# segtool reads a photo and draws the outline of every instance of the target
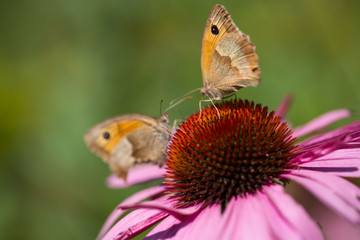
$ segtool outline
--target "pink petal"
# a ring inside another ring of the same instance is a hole
[[[360,131],[360,121],[358,121],[337,129],[323,134],[317,135],[301,142],[302,147],[303,146],[306,146],[318,143],[321,143],[327,140],[330,140],[337,137],[341,135],[346,135],[350,134],[357,133]],[[354,138],[356,137],[355,135]]]
[[[282,215],[292,226],[292,227],[296,229],[304,239],[312,240],[323,239],[321,231],[316,224],[307,213],[302,206],[298,204],[287,194],[286,194],[281,186],[272,185],[264,189],[267,194],[278,211],[280,215]],[[279,228],[275,230],[280,230]],[[279,232],[276,233],[279,234]]]
[[[165,172],[165,170],[156,165],[149,164],[145,165],[141,165],[130,169],[128,173],[127,179],[125,182],[124,179],[118,177],[114,174],[110,175],[107,179],[106,181],[106,185],[111,188],[125,188],[132,185],[141,183],[146,182],[151,180],[163,178],[163,176]]]
[[[259,194],[259,197],[263,206],[264,215],[268,222],[274,237],[275,238],[281,240],[285,240],[290,239],[294,240],[303,239],[302,237],[295,227],[279,212],[278,208],[271,200],[268,196],[263,194]]]
[[[195,214],[191,216],[180,222],[172,217],[167,218],[163,221],[150,232],[145,240],[154,239],[177,239],[181,240],[186,239],[217,239],[216,234],[219,230],[219,223],[221,219],[221,212],[219,206],[212,206],[204,209],[197,215]]]
[[[272,231],[264,213],[262,204],[258,196],[259,195],[249,195],[244,197],[231,200],[226,209],[223,215],[223,218],[221,222],[221,230],[219,235],[214,239],[241,239],[245,240],[260,239],[273,239]]]
[[[169,201],[163,201],[160,205],[158,201],[154,202],[145,202],[137,204],[121,204],[117,207],[126,210],[141,208],[144,209],[155,209],[163,211],[168,213],[168,214],[173,216],[181,220],[185,218],[198,212],[200,208],[200,206],[189,207],[187,208],[181,209],[177,209],[171,206],[172,202],[168,200]]]
[[[315,171],[301,169],[299,170],[293,170],[292,173],[297,175],[306,177],[311,179],[321,184],[329,189],[329,190],[337,195],[355,209],[360,210],[360,188],[349,181],[337,176],[332,175]]]
[[[103,240],[111,239],[130,239],[134,237],[144,231],[150,227],[154,224],[168,216],[168,213],[155,209],[138,209],[131,212],[123,218],[116,223],[106,234]],[[162,204],[162,199],[158,199],[153,201],[159,203],[157,204]]]
[[[339,149],[320,157],[314,159],[311,161],[333,160],[340,160],[353,159],[353,161],[355,161],[360,160],[360,148],[355,148],[353,149]]]
[[[304,167],[311,170],[314,170],[345,177],[360,177],[360,149],[341,149],[332,152],[324,156],[319,157],[311,160],[312,161],[299,162],[297,165],[301,167]]]
[[[299,137],[321,129],[334,122],[344,118],[348,117],[352,114],[349,110],[343,109],[338,109],[340,110],[335,110],[322,115],[320,117],[316,118],[305,125],[301,127],[297,127],[294,131],[293,133],[293,137]]]
[[[162,221],[152,230],[150,232],[144,239],[145,240],[151,240],[172,239],[176,239],[176,235],[179,230],[180,229],[181,229],[183,225],[186,225],[184,221],[180,221],[180,220],[172,216],[169,216]]]
[[[127,204],[136,203],[142,201],[146,199],[160,194],[164,192],[165,191],[165,187],[161,186],[157,186],[155,187],[149,188],[136,193],[123,201],[123,204]],[[117,207],[113,211],[109,216],[103,225],[97,237],[97,239],[101,239],[108,230],[114,223],[126,210],[122,210]]]
[[[356,163],[355,164],[353,160],[328,160],[330,161],[322,160],[324,161],[314,162],[310,162],[302,164],[297,165],[302,168],[306,169],[319,172],[323,172],[334,175],[344,177],[360,177],[360,162]],[[342,166],[340,167],[337,166]]]
[[[301,149],[301,153],[291,160],[290,163],[297,165],[312,161],[319,158],[329,156],[334,152],[338,150],[345,150],[339,153],[346,155],[349,152],[355,151],[360,148],[360,130],[350,129],[356,127],[360,127],[353,124],[349,124],[346,129],[339,129],[328,133],[316,136],[305,141],[300,144]],[[338,156],[341,157],[341,155]]]
[[[341,239],[352,240],[359,240],[360,232],[360,225],[355,226],[350,223],[343,218],[331,211],[330,211],[325,207],[319,203],[312,207],[313,211],[312,211],[315,216],[320,222],[325,235],[327,240],[337,240]]]
[[[276,115],[281,117],[283,120],[285,116],[293,99],[293,96],[291,94],[287,94],[280,104],[277,110],[276,111]]]
[[[148,234],[145,240],[156,239],[207,239],[211,240],[224,239],[243,239],[308,239],[314,240],[323,239],[321,232],[316,225],[310,218],[301,206],[297,204],[287,195],[283,192],[281,187],[275,187],[275,189],[268,189],[267,193],[271,197],[272,201],[264,194],[253,195],[242,198],[233,199],[227,206],[225,212],[221,215],[221,207],[216,205],[203,209],[198,215],[194,214],[181,221],[174,217],[170,216],[165,219]],[[280,198],[282,202],[272,203],[279,200]]]
[[[290,174],[285,174],[284,176],[297,182],[302,185],[327,206],[335,211],[339,214],[347,219],[351,222],[355,224],[360,222],[360,216],[356,209],[357,205],[356,201],[352,197],[356,194],[356,190],[348,184],[343,184],[345,180],[339,177],[329,174],[322,173],[318,172],[316,173],[319,177],[315,178],[308,178],[305,174],[310,174],[303,172],[309,170],[297,170]],[[333,192],[340,186],[346,186],[345,190],[341,188],[336,192]],[[344,199],[344,195],[350,198],[348,199]],[[327,181],[327,185],[324,185],[324,180]],[[321,175],[323,181],[319,181]],[[348,193],[344,191],[352,190]],[[339,191],[343,193],[339,194]],[[295,173],[298,174],[300,175],[295,175]],[[331,185],[334,187],[329,187]]]
[[[244,239],[242,240],[251,239],[272,239],[271,232],[267,221],[262,213],[262,206],[255,196],[250,196],[243,198],[233,199],[227,206],[225,212],[221,214],[221,208],[219,205],[215,205],[204,208],[198,215],[195,214],[180,222],[180,221],[171,216],[164,220],[150,232],[146,240],[155,239],[206,239],[210,240],[225,239]]]

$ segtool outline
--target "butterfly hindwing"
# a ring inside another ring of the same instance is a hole
[[[166,155],[166,148],[170,138],[171,131],[166,114],[160,118],[153,118],[149,116],[136,114],[131,114],[115,117],[98,124],[89,130],[85,136],[85,141],[92,152],[96,154],[109,164],[111,169],[120,177],[125,179],[128,171],[131,167],[137,164],[149,163],[161,165],[165,161]]]
[[[201,92],[213,99],[220,100],[223,96],[236,91],[240,88],[250,86],[258,86],[260,79],[260,70],[258,64],[258,58],[255,52],[255,47],[250,41],[247,35],[246,35],[239,30],[224,7],[220,5],[215,5],[211,12],[206,24],[204,32],[202,46],[201,63],[203,79],[203,88]]]

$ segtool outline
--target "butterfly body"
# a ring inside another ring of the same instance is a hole
[[[135,165],[147,163],[162,165],[166,158],[166,150],[171,134],[171,129],[168,123],[168,118],[166,114],[159,118],[154,118],[149,116],[137,114],[130,114],[112,118],[102,122],[91,128],[85,135],[85,141],[90,150],[99,156],[108,163],[112,171],[121,178],[126,179],[128,170]]]
[[[258,57],[255,52],[255,46],[250,42],[249,37],[240,31],[231,19],[229,14],[223,6],[217,4],[212,9],[206,23],[202,41],[201,60],[201,65],[203,80],[203,86],[200,90],[201,94],[207,96],[213,100],[219,100],[223,99],[225,95],[235,92],[241,88],[251,86],[255,87],[259,85],[261,72],[258,63]]]

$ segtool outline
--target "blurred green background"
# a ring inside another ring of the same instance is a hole
[[[275,109],[285,94],[291,93],[296,97],[288,117],[296,127],[327,111],[338,108],[349,108],[355,111],[352,120],[359,119],[360,31],[360,1],[340,0],[266,1],[214,1],[106,0],[102,1],[66,0],[61,1],[43,0],[19,0],[0,2],[0,153],[1,157],[0,168],[1,185],[0,202],[0,239],[94,239],[110,211],[126,196],[144,187],[144,185],[132,187],[127,190],[116,190],[105,188],[104,181],[110,171],[102,161],[88,151],[83,141],[83,135],[91,126],[110,117],[127,113],[137,113],[160,116],[160,101],[164,98],[164,107],[172,100],[201,85],[200,57],[201,41],[204,26],[210,10],[216,2],[225,6],[240,29],[251,36],[252,42],[256,44],[262,71],[262,82],[259,88],[248,88],[240,90],[236,95],[268,105],[271,109]],[[197,110],[200,97],[196,92],[193,99],[187,100],[170,113],[171,119],[184,118]]]

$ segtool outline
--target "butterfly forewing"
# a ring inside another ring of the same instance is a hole
[[[255,46],[249,40],[248,36],[241,32],[236,26],[223,6],[219,5],[215,5],[211,12],[206,24],[204,32],[202,45],[201,64],[203,79],[203,87],[201,92],[211,98],[219,100],[223,98],[223,96],[236,91],[240,88],[250,86],[258,86],[260,81],[260,70],[258,64],[258,58],[255,52]]]
[[[158,119],[144,115],[132,114],[115,117],[98,124],[89,130],[85,136],[85,141],[90,150],[108,162],[112,170],[120,177],[125,179],[128,171],[135,164],[149,163],[161,165],[165,161],[166,155],[166,148],[170,138],[171,131],[166,115]]]

